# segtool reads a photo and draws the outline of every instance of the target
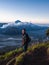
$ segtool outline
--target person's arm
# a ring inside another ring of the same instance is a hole
[[[26,38],[26,34],[23,38],[22,43],[22,45],[26,44],[27,39]]]

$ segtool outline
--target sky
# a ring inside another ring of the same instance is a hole
[[[22,20],[20,21],[26,22],[24,21],[35,23],[49,23],[49,0],[0,0],[0,22],[13,22],[17,20]]]

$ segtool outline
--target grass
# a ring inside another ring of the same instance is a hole
[[[20,54],[17,58],[16,56],[16,65],[22,64],[23,60],[23,56],[24,57],[26,53],[22,52],[24,53]]]
[[[27,52],[21,54],[17,57],[16,58],[16,65],[23,65],[24,60],[24,56],[25,58],[26,54],[29,54],[31,52],[35,53],[33,52],[37,49],[36,53],[37,52],[39,52],[39,54],[41,53],[37,50],[41,49],[40,50],[41,51],[42,48],[43,50],[45,47],[46,51],[47,52],[44,51],[42,51],[42,54],[44,52],[46,54],[47,53],[48,56],[49,54],[49,43],[40,43],[42,44],[38,44],[30,46],[29,45]],[[26,59],[28,60],[27,57]],[[29,62],[28,61],[28,63],[29,63]]]
[[[28,51],[32,51],[36,48],[44,47],[48,48],[49,47],[49,43],[39,43],[41,44],[36,44],[28,47]]]
[[[5,54],[0,56],[0,60],[5,60],[11,57],[11,56],[20,52],[24,49],[20,48],[6,53]]]
[[[23,53],[25,52],[21,53],[17,58],[16,56],[16,65],[22,65],[24,60],[24,58],[26,55],[27,54],[31,52],[34,52],[36,48],[37,49],[40,49],[42,47],[47,48],[47,55],[49,55],[49,43],[39,43],[41,44],[36,44],[28,47],[28,48],[27,52]],[[23,51],[23,49],[21,48],[17,48],[19,49],[16,49],[12,51],[8,52],[3,55],[0,56],[0,60],[7,60],[8,59],[15,54],[17,54]]]

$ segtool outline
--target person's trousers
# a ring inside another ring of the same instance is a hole
[[[27,51],[28,45],[24,44],[26,45],[23,46],[24,52]]]

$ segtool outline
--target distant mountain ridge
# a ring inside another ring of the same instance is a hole
[[[21,30],[24,28],[28,31],[36,31],[41,30],[45,30],[49,27],[44,26],[46,27],[42,26],[42,27],[38,25],[28,22],[22,22],[19,20],[18,20],[13,23],[4,23],[1,25],[0,23],[0,33],[4,34],[11,35],[21,34]]]
[[[47,24],[35,24],[37,25],[47,27],[49,27],[49,23]]]

